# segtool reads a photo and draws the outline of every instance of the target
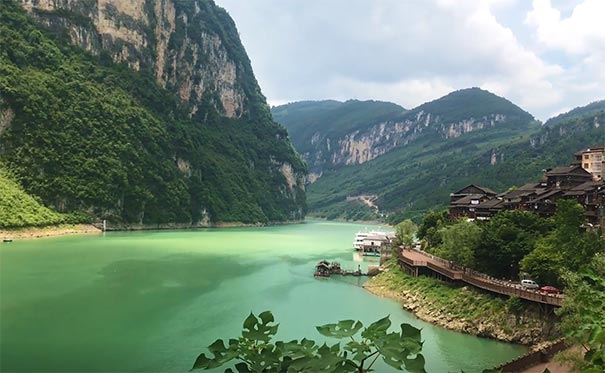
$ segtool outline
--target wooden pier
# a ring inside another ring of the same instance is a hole
[[[321,277],[326,278],[332,275],[353,276],[373,276],[379,273],[378,267],[370,269],[365,273],[361,271],[360,267],[356,270],[348,270],[342,269],[338,262],[333,262],[331,263],[325,260],[323,260],[317,263],[314,275],[316,277]]]
[[[534,290],[526,289],[517,284],[499,280],[482,273],[477,272],[468,268],[458,266],[451,262],[427,253],[417,249],[402,249],[399,254],[398,262],[401,268],[409,274],[416,277],[421,273],[438,275],[454,281],[461,281],[478,288],[495,293],[511,296],[515,296],[526,300],[558,307],[562,306],[564,296],[560,294],[551,294]]]

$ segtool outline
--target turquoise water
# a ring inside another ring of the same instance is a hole
[[[482,339],[445,330],[417,320],[393,301],[373,296],[360,287],[361,278],[313,279],[314,264],[321,259],[339,260],[344,268],[355,269],[378,263],[358,260],[351,249],[353,236],[363,225],[312,221],[301,224],[277,227],[121,233],[108,233],[103,236],[74,236],[32,240],[19,240],[9,244],[0,244],[0,371],[187,371],[199,353],[217,338],[227,338],[239,336],[242,322],[249,312],[272,310],[280,326],[278,337],[286,340],[305,337],[322,341],[314,326],[346,319],[358,319],[367,324],[389,314],[395,326],[405,322],[421,327],[428,372],[460,371],[475,372],[498,364],[524,353],[523,347]],[[377,371],[391,371],[381,363]]]

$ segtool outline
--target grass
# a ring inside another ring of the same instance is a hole
[[[405,308],[412,310],[417,316],[428,321],[447,328],[472,334],[501,339],[524,344],[530,344],[559,337],[553,325],[558,321],[553,317],[542,317],[539,307],[532,303],[523,301],[522,311],[516,316],[509,306],[511,301],[507,298],[496,296],[473,288],[467,285],[446,282],[426,276],[412,277],[401,271],[394,261],[387,263],[389,270],[371,279],[368,283],[368,288],[381,289],[376,292],[382,295],[395,298],[401,301]]]

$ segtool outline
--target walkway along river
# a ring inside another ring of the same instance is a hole
[[[400,251],[399,262],[401,269],[414,276],[418,276],[422,269],[426,269],[431,272],[436,273],[451,280],[460,281],[464,282],[478,288],[502,295],[515,296],[531,301],[558,307],[562,305],[564,297],[562,294],[549,294],[535,290],[525,289],[519,285],[496,279],[485,274],[474,271],[470,269],[457,266],[451,262],[414,248],[407,248]]]
[[[86,371],[187,371],[200,352],[216,339],[236,337],[241,331],[241,324],[250,311],[272,310],[280,324],[278,339],[307,338],[322,341],[314,326],[346,319],[358,319],[367,324],[389,314],[396,328],[402,321],[421,327],[428,372],[458,371],[477,372],[513,359],[527,351],[524,347],[483,339],[438,328],[417,319],[394,301],[373,296],[359,286],[366,280],[360,277],[314,279],[313,273],[316,263],[323,259],[340,262],[343,267],[367,269],[377,258],[357,258],[351,250],[351,239],[363,225],[326,222],[308,222],[304,224],[258,228],[206,229],[191,231],[123,232],[108,233],[104,236],[75,236],[15,241],[9,244],[0,244],[0,344],[0,371],[46,371],[63,372]],[[390,371],[383,363],[378,372]]]

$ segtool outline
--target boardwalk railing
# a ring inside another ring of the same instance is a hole
[[[416,248],[401,250],[399,260],[400,262],[412,267],[425,267],[450,279],[462,281],[476,287],[495,293],[513,296],[532,301],[555,306],[561,306],[563,302],[564,296],[559,294],[550,294],[534,290],[525,289],[518,284],[500,280],[468,268],[461,267],[451,262],[425,252]]]

